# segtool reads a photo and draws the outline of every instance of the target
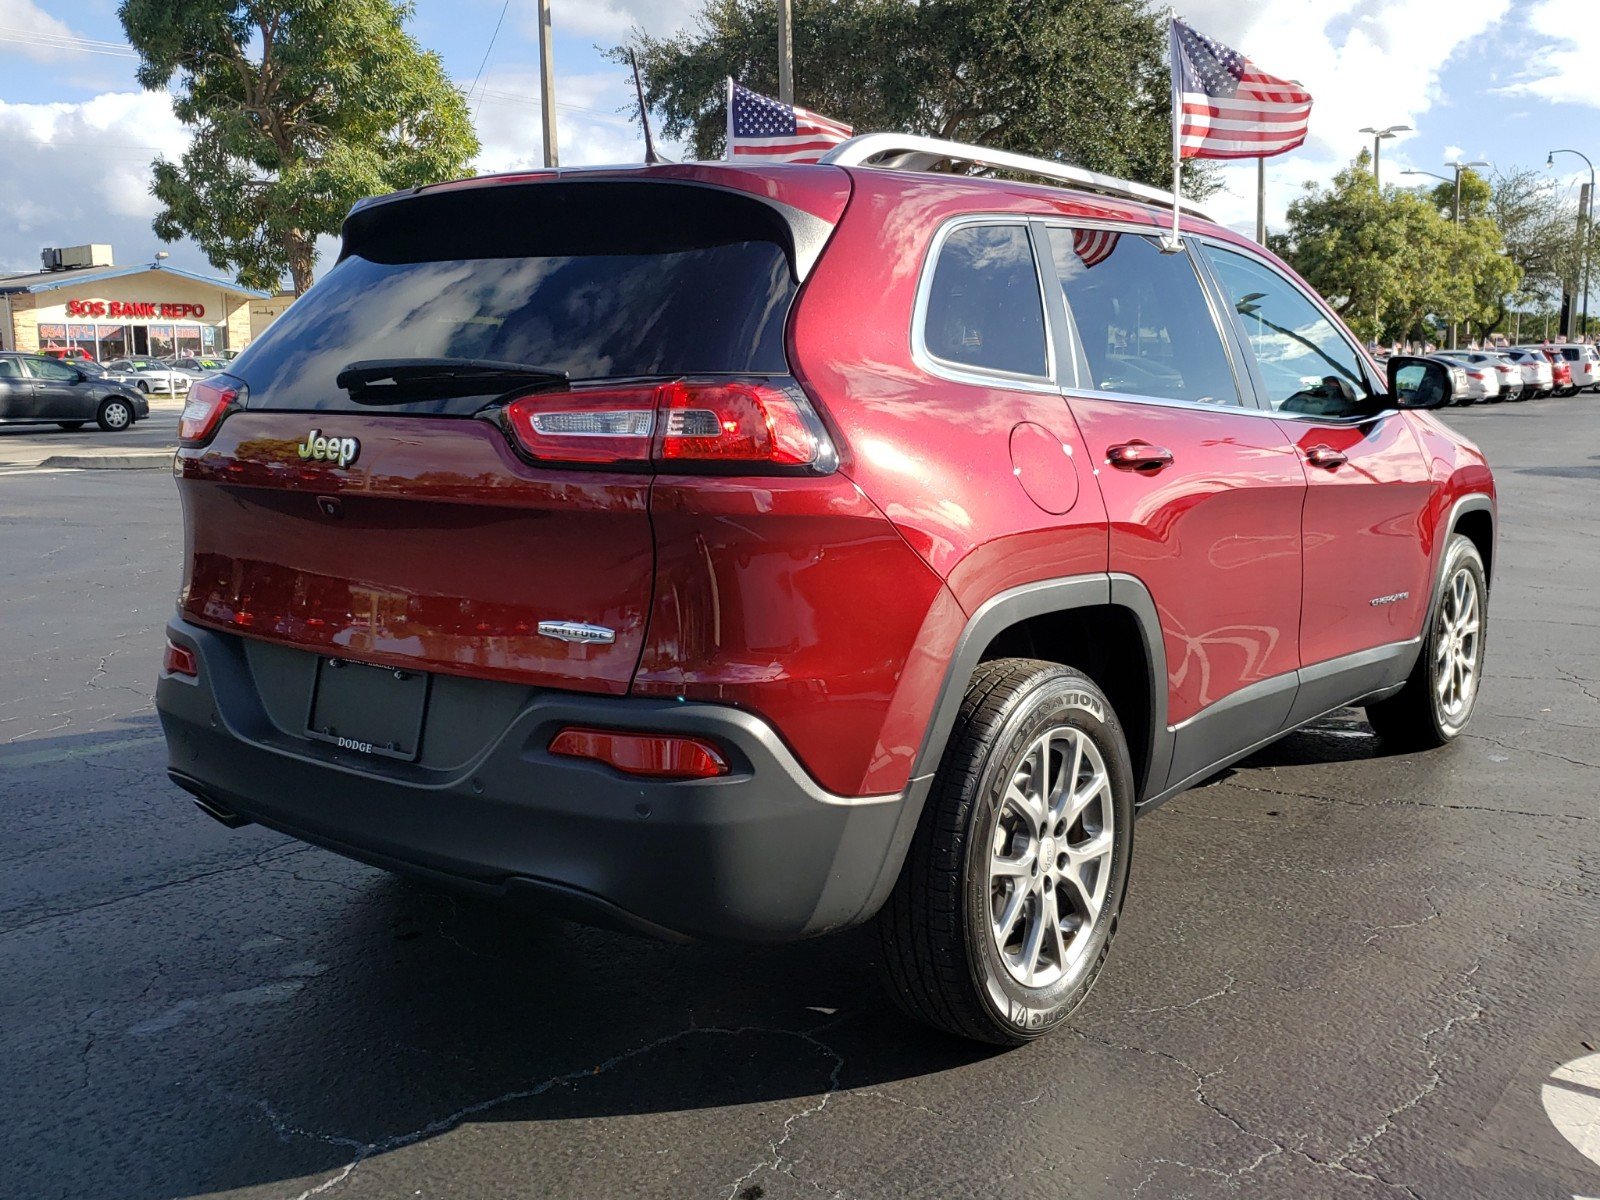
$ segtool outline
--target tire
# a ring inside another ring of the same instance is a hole
[[[1401,749],[1426,749],[1444,745],[1458,738],[1470,722],[1480,687],[1486,644],[1489,591],[1482,558],[1471,539],[1455,533],[1447,546],[1440,587],[1431,608],[1418,662],[1401,691],[1389,698],[1365,706],[1369,724],[1388,744]],[[1452,634],[1451,627],[1471,629],[1465,634]]]
[[[138,381],[136,385],[139,391],[148,394],[150,390],[149,385],[143,381]]]
[[[82,429],[87,422],[80,420],[75,421],[63,421],[57,423],[59,428],[68,431],[76,431]]]
[[[132,405],[129,401],[116,397],[111,397],[101,403],[96,418],[97,423],[102,430],[108,432],[120,432],[131,427],[135,419]]]
[[[1123,730],[1102,691],[1087,676],[1058,664],[1026,659],[1003,659],[982,663],[971,680],[899,878],[877,921],[886,986],[895,1002],[912,1017],[957,1036],[1010,1047],[1040,1038],[1062,1023],[1088,993],[1110,948],[1126,888],[1132,847],[1133,777]],[[1068,896],[1070,913],[1053,922],[1061,937],[1049,934],[1058,894]],[[1039,778],[1042,761],[1045,786],[1041,795],[1032,795],[1028,781]],[[1056,865],[1039,870],[1041,847]],[[1062,788],[1062,780],[1075,765],[1074,787]]]

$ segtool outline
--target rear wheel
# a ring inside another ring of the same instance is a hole
[[[1486,646],[1488,587],[1482,559],[1472,540],[1456,533],[1447,547],[1443,581],[1433,606],[1418,662],[1403,689],[1393,697],[1365,706],[1369,723],[1384,740],[1399,747],[1420,749],[1444,745],[1460,735],[1471,719],[1477,696]]]
[[[103,431],[114,432],[126,429],[132,424],[134,418],[132,408],[128,401],[114,397],[101,403],[97,416],[97,423]]]
[[[1041,660],[1005,659],[983,663],[974,674],[896,887],[878,918],[886,980],[893,998],[908,1014],[952,1034],[994,1044],[1015,1045],[1040,1037],[1060,1024],[1087,994],[1110,947],[1128,879],[1134,798],[1128,751],[1118,719],[1098,686],[1079,672]]]

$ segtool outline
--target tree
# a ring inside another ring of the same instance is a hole
[[[1441,212],[1435,197],[1395,187],[1378,191],[1364,151],[1351,167],[1339,173],[1326,190],[1307,183],[1305,193],[1289,204],[1286,232],[1269,239],[1273,247],[1333,304],[1353,330],[1363,337],[1387,340],[1431,335],[1426,319],[1471,321],[1486,333],[1505,319],[1505,301],[1518,285],[1519,269],[1503,252],[1500,230],[1490,216],[1474,212],[1458,225]]]
[[[1170,84],[1163,54],[1167,37],[1165,17],[1136,0],[794,0],[793,21],[796,102],[866,132],[881,130],[929,135],[1045,157],[1162,187],[1171,184]],[[730,75],[757,91],[776,95],[776,11],[770,0],[706,0],[696,29],[662,40],[635,28],[628,44],[608,51],[617,62],[636,52],[649,105],[663,114],[662,133],[690,143],[697,157],[714,158],[723,154],[726,123],[724,79]],[[1184,163],[1185,192],[1199,198],[1219,186],[1212,171],[1191,159]]]
[[[176,78],[173,111],[194,132],[191,144],[178,163],[156,159],[152,191],[163,207],[154,220],[155,233],[167,242],[192,236],[216,268],[234,271],[245,285],[275,291],[287,271],[298,295],[311,285],[317,236],[336,232],[349,209],[360,197],[464,175],[478,148],[462,95],[447,79],[437,54],[422,52],[402,26],[411,9],[392,0],[124,0],[118,12],[128,38],[140,56],[138,79],[147,89],[168,88]]]

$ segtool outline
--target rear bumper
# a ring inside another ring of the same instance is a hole
[[[819,789],[769,726],[751,714],[725,706],[531,691],[510,722],[484,732],[482,746],[458,765],[441,768],[376,759],[305,738],[272,716],[258,691],[241,638],[174,620],[167,637],[194,652],[201,668],[197,681],[163,673],[155,698],[168,743],[170,776],[221,820],[255,822],[350,856],[570,918],[667,937],[781,941],[812,936],[864,920],[876,911],[892,886],[914,823],[904,797],[842,798]],[[551,756],[545,750],[557,729],[570,724],[689,733],[710,738],[727,751],[734,771],[713,781],[656,781],[627,776],[599,764]]]

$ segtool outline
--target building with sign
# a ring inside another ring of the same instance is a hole
[[[83,350],[100,362],[133,355],[165,356],[214,354],[222,350],[243,348],[252,338],[251,304],[269,298],[269,294],[245,288],[231,281],[204,276],[169,266],[164,259],[136,266],[115,266],[107,244],[44,250],[42,271],[23,275],[0,276],[0,349],[28,352]]]

